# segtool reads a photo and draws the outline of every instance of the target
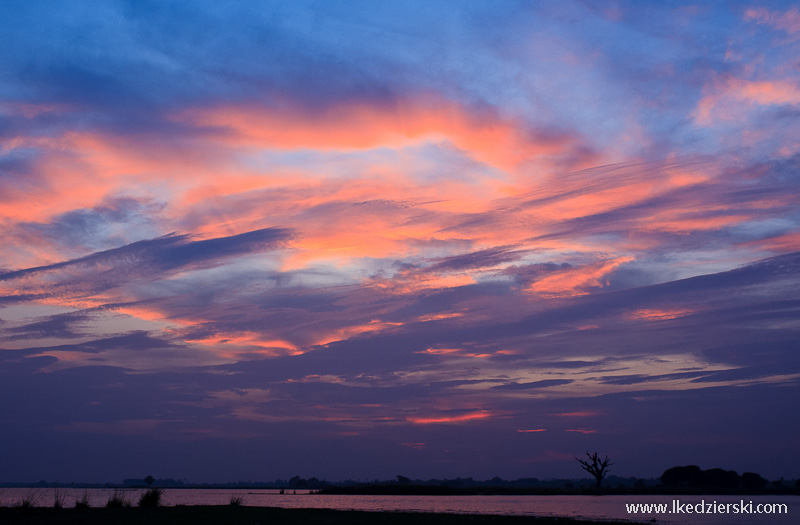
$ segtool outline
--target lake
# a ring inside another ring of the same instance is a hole
[[[294,508],[323,508],[345,510],[440,512],[450,513],[558,516],[592,519],[617,519],[635,521],[648,521],[655,517],[658,523],[671,524],[705,524],[712,525],[735,524],[797,524],[800,511],[800,497],[796,496],[533,496],[393,496],[321,495],[300,491],[281,494],[277,490],[241,489],[164,489],[163,505],[228,505],[232,496],[243,497],[243,505]],[[786,504],[789,514],[627,514],[626,504],[666,503],[671,508],[673,500],[694,505],[701,502],[718,504],[752,502],[754,510],[758,504]],[[0,505],[9,506],[23,498],[34,499],[36,506],[53,506],[54,488],[0,488]],[[70,507],[86,492],[92,506],[103,507],[115,489],[80,489],[62,488],[65,505]],[[122,489],[125,497],[135,505],[143,489]]]

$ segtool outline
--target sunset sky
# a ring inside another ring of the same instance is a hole
[[[584,477],[573,456],[596,450],[614,460],[613,475],[655,477],[676,464],[753,471],[771,479],[800,477],[800,130],[800,10],[790,2],[529,2],[525,1],[161,2],[8,2],[0,9],[0,481],[115,481],[148,475],[203,481],[268,480],[293,476],[344,479],[456,477]]]

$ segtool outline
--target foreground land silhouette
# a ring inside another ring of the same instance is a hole
[[[69,509],[40,508],[28,509],[0,508],[0,524],[29,524],[33,525],[72,524],[98,525],[111,523],[123,525],[185,525],[201,523],[208,525],[251,525],[255,523],[282,525],[406,525],[410,523],[417,525],[461,525],[466,522],[472,525],[606,525],[617,522],[522,516],[446,514],[399,512],[350,511],[321,509],[290,509],[269,507],[219,506],[178,506],[174,507],[111,509],[107,508]]]

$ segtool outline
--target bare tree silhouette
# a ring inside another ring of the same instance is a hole
[[[582,468],[591,474],[596,480],[596,488],[600,490],[602,481],[610,469],[608,467],[612,464],[606,455],[601,461],[597,452],[590,454],[587,450],[586,455],[590,461],[580,459],[576,457],[575,459],[580,463]]]

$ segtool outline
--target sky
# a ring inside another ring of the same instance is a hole
[[[800,388],[800,11],[792,2],[262,1],[137,1],[13,1],[0,3],[0,415],[0,478],[4,481],[112,481],[149,475],[201,482],[310,477],[325,479],[584,477],[574,457],[595,450],[613,460],[612,475],[656,477],[672,466],[693,464],[790,479],[800,476],[798,399]]]

